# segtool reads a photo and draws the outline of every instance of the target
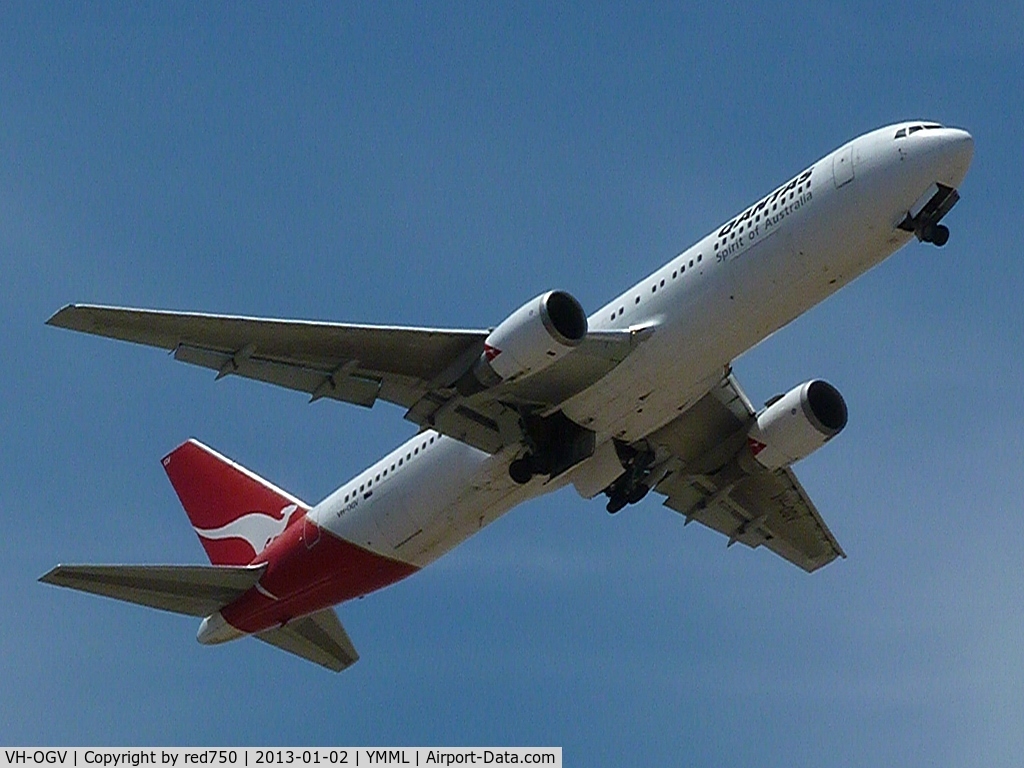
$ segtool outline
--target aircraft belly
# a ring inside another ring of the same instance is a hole
[[[375,591],[405,578],[418,570],[416,566],[369,550],[324,531],[311,547],[304,541],[303,526],[296,524],[288,527],[261,555],[257,563],[267,562],[267,568],[256,585],[220,612],[231,626],[250,634],[272,627],[332,605]]]
[[[666,423],[704,394],[723,374],[724,368],[734,356],[739,340],[734,323],[722,313],[722,307],[728,305],[732,285],[729,276],[719,271],[716,266],[709,266],[706,282],[702,282],[703,272],[691,284],[663,293],[667,303],[657,308],[662,310],[655,332],[627,359],[597,384],[568,401],[562,411],[570,418],[597,433],[599,442],[610,437],[630,441],[643,437]]]
[[[320,525],[338,536],[385,556],[407,560],[406,550],[413,539],[421,537],[432,519],[456,500],[459,490],[473,478],[478,466],[488,459],[488,454],[454,440],[442,439],[439,444],[372,488],[372,492],[361,494],[348,503],[344,502],[340,492],[335,492],[312,510]]]
[[[522,501],[558,487],[539,478],[524,486],[517,485],[508,475],[508,465],[517,452],[510,450],[491,456],[457,441],[446,440],[418,460],[422,463],[406,469],[379,485],[369,498],[346,503],[333,494],[310,511],[319,524],[334,535],[382,556],[420,567],[438,558]]]

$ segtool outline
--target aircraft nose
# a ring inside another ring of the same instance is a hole
[[[965,176],[973,158],[974,146],[973,137],[966,130],[951,128],[945,130],[945,136],[943,137],[944,151],[951,170],[957,179],[957,184]]]
[[[969,132],[961,129],[949,129],[948,143],[957,157],[966,164],[969,164],[973,156],[974,146],[973,138]]]

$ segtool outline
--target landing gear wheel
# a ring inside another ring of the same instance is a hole
[[[512,480],[521,485],[528,483],[532,479],[534,474],[529,457],[524,457],[514,460],[509,466],[509,474]]]
[[[637,503],[643,499],[646,496],[650,489],[645,485],[641,483],[636,486],[629,494],[628,499],[628,503],[633,504]]]
[[[606,507],[609,514],[615,514],[625,507],[627,503],[627,499],[618,495],[616,495],[611,497]]]
[[[920,237],[921,241],[932,243],[939,247],[943,246],[948,242],[949,236],[949,230],[945,225],[937,224],[928,224],[921,230]]]

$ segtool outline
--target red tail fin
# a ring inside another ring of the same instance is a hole
[[[247,565],[262,551],[270,540],[282,532],[297,512],[301,514],[310,509],[307,504],[195,440],[191,438],[165,457],[162,464],[211,562],[215,565]]]

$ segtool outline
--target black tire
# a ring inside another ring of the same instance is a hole
[[[515,459],[509,466],[509,476],[518,484],[523,485],[529,482],[533,477],[533,472],[531,464],[528,457]]]
[[[628,501],[631,505],[639,502],[646,496],[650,489],[645,484],[640,483],[629,493]]]
[[[948,227],[940,224],[934,227],[932,233],[932,241],[936,246],[941,247],[947,243],[950,235]]]
[[[625,507],[627,502],[625,498],[615,494],[609,501],[606,507],[609,514],[615,514]]]

